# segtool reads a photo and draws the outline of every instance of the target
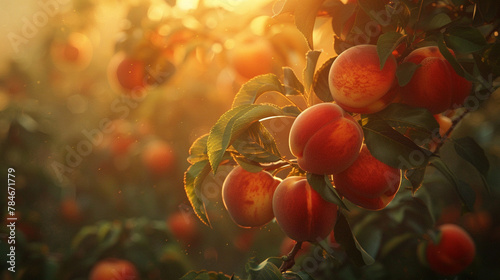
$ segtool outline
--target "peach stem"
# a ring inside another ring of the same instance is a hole
[[[294,266],[295,264],[295,258],[296,254],[300,251],[302,243],[303,242],[296,242],[296,243],[289,254],[284,257],[283,258],[284,261],[283,262],[279,269],[280,269],[281,274],[282,273],[288,270]]]

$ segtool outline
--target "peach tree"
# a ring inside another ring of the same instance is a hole
[[[297,242],[290,253],[282,257],[271,257],[261,262],[252,259],[247,265],[248,279],[410,279],[421,277],[433,279],[451,270],[453,275],[479,268],[470,266],[474,257],[469,243],[467,260],[452,265],[452,270],[435,263],[436,255],[426,252],[426,244],[448,242],[436,225],[438,203],[441,193],[431,188],[437,177],[459,197],[463,211],[473,211],[476,201],[477,185],[488,191],[489,162],[481,146],[470,136],[455,137],[452,133],[467,114],[478,109],[498,87],[495,82],[500,72],[498,64],[500,45],[497,39],[500,7],[496,1],[451,0],[443,1],[411,0],[318,0],[303,2],[288,0],[276,2],[273,8],[276,15],[292,14],[309,47],[303,72],[299,75],[285,65],[282,75],[265,74],[254,77],[243,84],[235,96],[231,108],[222,115],[207,134],[200,137],[192,144],[184,179],[185,191],[195,213],[204,224],[211,225],[206,207],[209,202],[203,192],[205,180],[211,174],[216,174],[221,166],[233,166],[234,170],[227,176],[222,192],[224,203],[233,221],[243,227],[261,227],[272,220],[280,226],[285,234]],[[297,254],[304,242],[315,243],[321,262],[313,270],[295,265]],[[334,43],[331,47],[339,55],[326,58],[315,48],[313,36],[325,21]],[[206,271],[192,271],[181,279],[240,279],[235,276]],[[287,105],[262,102],[258,98],[265,94],[274,94]],[[465,163],[473,179],[465,178],[456,161]],[[287,137],[284,150],[275,136],[285,129]],[[402,263],[400,268],[388,267],[392,263],[404,258],[420,262]],[[294,121],[290,128],[280,124],[286,120]],[[409,256],[397,251],[402,246],[408,250]]]

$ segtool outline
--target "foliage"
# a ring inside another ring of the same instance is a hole
[[[436,45],[458,74],[473,82],[473,90],[463,108],[458,108],[447,114],[456,116],[452,128],[441,138],[437,132],[440,128],[432,114],[425,109],[395,103],[380,112],[359,116],[369,150],[378,160],[404,171],[403,185],[412,190],[401,189],[396,199],[387,210],[372,213],[356,214],[349,212],[350,203],[338,195],[328,175],[307,174],[308,182],[327,200],[340,206],[345,211],[339,211],[339,218],[334,230],[335,236],[347,258],[343,258],[341,254],[331,255],[329,246],[324,247],[325,263],[332,262],[334,273],[343,279],[354,279],[358,273],[345,268],[347,263],[379,269],[397,246],[415,246],[417,239],[434,227],[433,205],[418,198],[419,192],[427,195],[428,179],[439,177],[454,189],[466,211],[474,211],[477,190],[472,186],[480,185],[489,188],[485,179],[488,175],[489,163],[481,147],[470,137],[455,137],[449,134],[465,115],[477,109],[471,107],[472,102],[483,103],[497,87],[491,81],[498,79],[493,64],[489,64],[489,53],[499,46],[495,33],[498,27],[498,21],[476,10],[481,6],[498,7],[490,0],[488,4],[471,1],[389,1],[375,0],[341,1],[329,0],[304,3],[288,0],[281,4],[275,15],[292,14],[297,27],[303,34],[311,50],[307,54],[307,62],[301,82],[291,69],[285,67],[281,79],[274,75],[258,76],[243,85],[234,100],[232,109],[221,116],[200,148],[200,142],[195,142],[196,154],[191,153],[190,157],[208,158],[202,177],[212,170],[215,174],[220,164],[229,165],[239,164],[249,171],[289,169],[289,175],[306,174],[293,159],[278,154],[275,139],[267,133],[257,132],[256,137],[259,141],[245,144],[246,138],[245,131],[269,118],[294,117],[305,108],[320,102],[333,102],[328,86],[328,71],[336,56],[327,58],[321,67],[316,67],[320,52],[314,49],[314,24],[324,18],[331,20],[335,50],[338,54],[351,46],[361,44],[376,44],[381,69],[390,55],[398,51],[398,61],[402,61],[412,50],[424,45]],[[441,156],[441,149],[450,145],[454,146],[454,156],[470,163],[468,168],[479,175],[476,181],[468,183],[456,176],[462,171]],[[277,267],[264,260],[259,266],[263,279],[323,279],[304,274],[277,274]],[[202,179],[195,185],[186,177],[185,185],[194,210],[203,222],[209,219],[202,199],[193,190],[200,188]],[[399,85],[406,85],[419,65],[411,63],[401,63],[396,74]],[[288,105],[279,107],[269,104],[258,104],[258,97],[267,92],[282,96],[289,101]],[[407,228],[390,238],[376,223],[383,223],[387,226]],[[255,151],[243,151],[233,148],[234,142],[240,146],[259,144]],[[389,279],[386,272],[379,271],[365,279]],[[410,271],[404,277],[400,270],[390,277],[409,279]],[[193,176],[189,171],[197,166],[195,162],[185,175]],[[248,279],[256,279],[253,268]],[[348,21],[351,16],[355,19],[350,27]],[[287,114],[292,109],[297,113]],[[307,271],[303,266],[299,272]],[[297,96],[303,98],[299,103]],[[361,217],[362,221],[353,222]]]
[[[8,262],[1,263],[0,279],[87,279],[94,264],[108,258],[122,258],[134,263],[142,279],[444,279],[426,267],[423,245],[428,240],[440,240],[435,226],[445,223],[459,223],[474,237],[479,257],[456,279],[492,279],[499,274],[498,201],[500,197],[499,114],[498,86],[500,47],[498,40],[500,5],[497,0],[431,0],[199,1],[112,1],[74,0],[18,5],[2,27],[7,39],[0,69],[0,170],[16,169],[16,273],[8,272]],[[411,51],[422,46],[435,45],[457,73],[473,83],[473,89],[464,106],[442,113],[452,120],[451,128],[440,134],[438,122],[428,110],[395,103],[374,114],[351,114],[362,127],[369,150],[378,160],[402,170],[402,185],[392,202],[379,212],[360,208],[338,193],[331,177],[302,171],[288,148],[289,125],[304,109],[322,102],[334,102],[327,81],[331,65],[346,48],[361,44],[376,44],[381,68],[391,55],[397,56],[396,78],[400,87],[408,84],[421,65],[402,61]],[[324,199],[339,206],[334,233],[324,240],[281,248],[285,236],[275,221],[257,229],[241,229],[228,218],[220,193],[226,175],[236,164],[252,172],[264,170],[278,177],[303,176]],[[231,56],[241,45],[241,39],[249,36],[269,42],[272,68],[250,80],[238,73]],[[165,143],[176,156],[169,170],[154,172],[146,161],[143,153],[151,142]],[[126,57],[145,68],[127,68],[126,74],[144,72],[142,77],[118,77],[117,65]],[[11,249],[7,242],[9,227],[0,227],[0,253],[5,256]],[[7,223],[8,209],[2,206],[2,224]],[[62,47],[77,34],[79,44]],[[127,82],[139,81],[134,90],[119,83]],[[8,201],[7,192],[1,191],[0,201]]]

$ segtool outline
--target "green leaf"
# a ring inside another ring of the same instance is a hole
[[[44,263],[43,270],[43,275],[42,279],[45,280],[53,280],[58,279],[58,275],[60,274],[60,261],[55,257],[48,256]]]
[[[387,18],[384,16],[381,17],[380,15],[386,15],[386,10],[385,5],[386,1],[382,0],[358,0],[358,5],[362,8],[364,12],[383,27],[388,26],[389,22],[386,22]]]
[[[443,34],[439,32],[438,41],[437,39],[438,47],[439,49],[444,58],[450,63],[457,74],[465,78],[470,81],[475,82],[477,81],[477,79],[469,73],[466,71],[464,69],[460,64],[456,58],[449,50],[444,40]]]
[[[382,229],[378,226],[375,226],[370,228],[366,228],[363,230],[355,232],[357,233],[357,238],[360,244],[363,244],[363,249],[371,256],[375,256],[377,255],[381,245],[382,241],[383,233]]]
[[[75,251],[77,251],[78,248],[84,244],[84,240],[85,240],[90,237],[93,236],[97,235],[98,228],[97,227],[92,225],[93,226],[86,226],[81,229],[72,240],[71,245],[71,249]]]
[[[404,1],[393,1],[393,5],[386,5],[386,9],[391,20],[391,25],[397,28],[396,29],[396,30],[403,29],[407,26],[410,20],[411,16],[411,12],[409,8]]]
[[[393,128],[401,132],[411,130],[412,133],[425,139],[418,139],[421,141],[426,139],[424,138],[430,139],[439,129],[439,125],[433,115],[428,110],[421,108],[416,108],[405,104],[393,103],[383,110],[375,114],[368,115],[368,121],[371,118],[383,120]]]
[[[471,53],[479,51],[483,49],[487,44],[486,40],[481,33],[477,28],[469,27],[464,27],[457,26],[448,28],[444,35],[444,39],[447,45],[452,49],[460,53]]]
[[[375,262],[372,256],[371,256],[364,250],[356,239],[351,230],[351,228],[346,218],[343,214],[342,211],[338,211],[337,221],[334,228],[334,232],[335,240],[345,248],[346,253],[349,259],[356,265],[360,266],[373,264]]]
[[[297,95],[304,94],[304,87],[295,74],[293,70],[289,67],[283,67],[284,74],[284,78],[285,94],[288,95]]]
[[[238,280],[241,278],[234,276],[230,276],[220,272],[209,271],[205,270],[200,270],[202,271],[190,271],[179,280]]]
[[[447,178],[449,182],[453,184],[458,194],[464,205],[468,211],[473,211],[475,200],[476,195],[473,189],[469,185],[458,178],[453,173],[445,163],[439,158],[433,157],[431,161],[432,166],[433,166],[437,169]]]
[[[429,151],[425,150],[418,146],[412,141],[395,130],[384,121],[385,120],[378,119],[368,121],[363,127],[365,142],[370,152],[374,157],[392,167],[405,170],[417,167],[423,167],[427,165],[429,158]]]
[[[384,243],[383,247],[381,249],[380,253],[380,257],[383,258],[392,252],[396,249],[401,245],[408,242],[415,240],[417,237],[414,232],[407,232],[393,237]]]
[[[274,91],[285,95],[285,89],[278,77],[274,74],[265,74],[253,78],[245,83],[240,89],[236,95],[233,101],[232,108],[238,107],[244,105],[253,104],[260,95],[267,92]]]
[[[269,258],[257,265],[251,262],[247,264],[246,269],[249,275],[248,280],[279,280],[283,279],[282,275],[278,267],[272,262],[277,260],[275,259]]]
[[[101,247],[109,247],[113,245],[118,241],[118,237],[121,233],[122,232],[122,228],[120,224],[116,223],[103,223],[98,229],[97,233],[97,237]]]
[[[404,62],[399,65],[398,66],[396,72],[396,76],[398,80],[398,84],[402,87],[406,85],[410,82],[413,75],[418,68],[421,67],[421,64],[416,64],[412,62]]]
[[[298,116],[301,112],[301,111],[297,106],[293,105],[289,105],[282,107],[283,112],[288,116],[294,117]]]
[[[383,34],[379,36],[377,43],[377,52],[379,57],[380,63],[380,69],[384,69],[383,68],[387,59],[391,56],[393,51],[402,43],[406,36],[402,34],[397,32],[392,31]]]
[[[443,13],[439,13],[432,17],[427,23],[424,28],[424,30],[430,30],[437,29],[441,28],[450,23],[451,23],[451,19],[447,14]]]
[[[190,164],[193,164],[200,161],[208,159],[207,150],[208,133],[206,134],[201,136],[197,139],[194,141],[189,150],[189,156],[187,159]]]
[[[438,47],[441,53],[445,58],[452,66],[458,75],[464,77],[465,73],[465,71],[464,70],[455,57],[449,50],[445,43],[444,38],[442,34],[440,34],[440,35],[437,42],[438,43]]]
[[[336,58],[337,57],[332,57],[326,61],[316,72],[314,78],[313,89],[317,97],[324,102],[330,102],[334,101],[329,87],[329,74],[331,66]]]
[[[350,42],[348,42],[343,40],[339,37],[334,37],[334,49],[337,54],[341,54],[341,53],[349,48],[355,46]]]
[[[261,123],[257,122],[250,126],[248,130],[242,133],[242,135],[235,139],[232,145],[234,149],[248,160],[263,163],[269,163],[279,161],[281,157],[274,138],[264,126]]]
[[[411,183],[412,187],[412,193],[414,194],[422,185],[422,184],[424,177],[426,168],[424,167],[417,167],[419,168],[415,168],[406,170],[404,175],[407,180]]]
[[[449,168],[458,178],[463,180],[473,186],[483,186],[487,191],[491,191],[488,183],[486,179],[488,177],[489,165],[488,159],[480,146],[471,137],[466,137],[464,138],[451,138],[440,148],[440,158],[446,163]]]
[[[339,37],[341,36],[344,27],[346,22],[350,17],[354,15],[357,6],[356,3],[349,2],[345,4],[339,1],[331,2],[331,6],[329,6],[329,15],[336,20],[332,20],[332,28],[335,34]]]
[[[282,116],[286,115],[279,107],[271,104],[264,104],[260,105],[252,104],[235,107],[223,114],[212,128],[209,135],[207,143],[207,150],[209,159],[213,172],[215,173],[221,161],[226,150],[235,139],[255,122],[268,117],[275,116]]]
[[[309,93],[313,85],[314,79],[314,75],[318,59],[321,53],[321,51],[309,51],[306,55],[306,66],[304,70],[303,71],[303,79],[306,92]]]
[[[186,194],[195,213],[200,220],[206,225],[210,226],[210,222],[208,218],[201,188],[204,180],[211,170],[210,165],[208,160],[203,160],[195,163],[188,168],[184,175],[184,186]]]
[[[233,155],[233,159],[235,160],[237,164],[247,171],[250,172],[255,173],[259,172],[263,170],[263,167],[261,166],[257,163],[246,159],[246,158],[241,156]]]
[[[322,175],[307,173],[307,180],[310,186],[320,194],[323,199],[329,202],[336,204],[344,209],[348,210],[347,206],[344,203],[335,189],[334,189],[332,184],[327,175]]]
[[[453,144],[454,142],[454,147],[457,154],[470,163],[480,172],[482,176],[487,177],[489,169],[489,163],[488,159],[485,154],[484,150],[479,146],[473,138],[469,137],[463,137],[465,138],[454,139]]]
[[[319,9],[325,0],[312,0],[308,1],[306,5],[302,2],[298,0],[287,0],[282,8],[278,13],[278,15],[284,13],[293,12],[295,19],[295,24],[300,32],[303,34],[307,41],[310,49],[314,49],[313,44],[313,33],[316,17]]]

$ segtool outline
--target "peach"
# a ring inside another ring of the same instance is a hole
[[[352,165],[342,172],[334,175],[334,185],[338,192],[353,203],[361,207],[372,210],[378,210],[384,208],[395,196],[400,186],[401,180],[401,171],[385,164],[381,162],[371,155],[365,144],[363,146],[357,159]]]
[[[428,243],[426,249],[426,259],[430,268],[434,271],[442,275],[454,275],[459,273],[469,266],[472,262],[474,260],[476,251],[474,242],[467,232],[460,227],[453,224],[445,224],[438,227],[441,235],[438,245],[431,242]]]
[[[92,44],[89,38],[84,34],[76,32],[72,32],[67,38],[62,39],[58,38],[53,41],[50,47],[50,55],[53,63],[59,70],[66,71],[74,70],[79,71],[84,69],[89,66],[92,58],[93,48]]]
[[[136,54],[131,54],[123,52],[119,52],[114,55],[108,65],[108,78],[112,87],[125,94],[137,97],[143,97],[148,89],[159,86],[166,82],[175,72],[175,67],[166,54],[152,50],[146,50],[142,53]]]
[[[337,104],[347,111],[358,113],[375,113],[385,108],[394,98],[396,94],[395,80],[395,76],[397,65],[395,57],[391,54],[381,70],[380,66],[380,62],[376,47],[375,45],[357,45],[346,50],[339,55],[332,64],[329,74],[329,87],[333,98]]]
[[[146,64],[141,60],[130,57],[125,57],[118,65],[116,69],[116,76],[119,84],[124,90],[129,91],[141,91],[145,89],[147,85],[146,70]]]
[[[132,263],[126,260],[120,259],[109,258],[100,261],[94,265],[91,271],[89,276],[89,280],[111,280],[109,279],[118,280],[138,280],[140,279],[138,271]]]
[[[171,146],[166,142],[159,140],[154,140],[146,145],[143,151],[142,156],[142,160],[145,166],[154,174],[158,174],[158,175],[170,172],[174,168],[175,162],[175,154]]]
[[[416,107],[425,108],[429,110],[432,114],[437,114],[443,112],[448,109],[452,109],[462,106],[472,87],[471,83],[456,73],[450,63],[445,59],[436,46],[430,46],[417,49],[411,52],[403,61],[422,65],[414,73],[409,83],[401,88],[401,98],[403,103]]]
[[[84,218],[81,208],[76,199],[68,197],[62,200],[60,204],[60,213],[62,217],[66,222],[73,223],[77,223],[81,222]]]
[[[224,205],[233,221],[241,227],[260,227],[271,221],[274,217],[272,206],[272,202],[273,194],[281,179],[274,177],[269,173],[265,171],[261,171],[255,173],[247,171],[240,166],[236,166],[228,175],[224,181],[222,188],[222,196]]]
[[[257,233],[256,229],[244,229],[244,231],[243,231],[234,237],[232,241],[235,248],[242,252],[247,252],[250,250],[254,243],[256,238]]]
[[[492,223],[492,218],[490,212],[483,210],[479,210],[479,211],[468,213],[463,216],[463,225],[465,229],[473,235],[480,235],[488,232],[491,227]]]
[[[344,170],[354,162],[358,155],[363,141],[363,132],[361,126],[348,114],[336,104],[328,103],[320,103],[312,106],[303,111],[295,120],[290,130],[289,141],[290,149],[293,155],[297,157],[300,168],[306,171],[317,174],[335,174]]]
[[[272,72],[273,68],[273,48],[267,39],[256,36],[246,36],[236,40],[235,46],[232,51],[230,59],[233,67],[238,74],[247,79],[250,79],[258,75],[266,74]]]
[[[197,220],[191,212],[178,211],[169,215],[166,221],[168,227],[172,233],[175,238],[180,241],[183,245],[187,246],[197,241],[199,237],[199,230],[197,224]]]
[[[308,183],[306,178],[298,176],[291,176],[283,180],[277,187],[273,197],[273,209],[276,220],[286,235],[297,242],[309,241],[314,243],[320,239],[325,239],[332,231],[336,221],[338,208],[336,204],[331,203],[323,199],[320,194],[313,189]]]

